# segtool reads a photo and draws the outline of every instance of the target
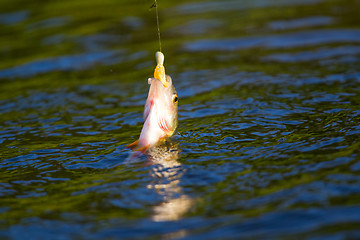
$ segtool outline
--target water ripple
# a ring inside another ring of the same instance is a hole
[[[309,51],[305,51],[297,53],[283,53],[273,54],[263,57],[262,59],[266,61],[270,61],[285,62],[283,63],[290,62],[304,62],[324,59],[337,57],[344,56],[359,55],[360,53],[360,46],[339,46],[341,47],[331,48],[321,48],[317,50]]]
[[[286,30],[300,28],[311,27],[324,26],[332,24],[335,20],[331,17],[325,16],[313,16],[311,17],[302,18],[298,19],[294,19],[286,21],[273,21],[268,23],[268,27],[273,30]]]
[[[295,236],[301,239],[322,238],[359,238],[360,174],[360,109],[359,30],[357,26],[359,9],[355,1],[325,0],[236,1],[232,0],[177,3],[173,1],[159,7],[160,25],[165,33],[162,39],[166,61],[166,71],[172,76],[179,95],[179,125],[175,136],[144,154],[136,154],[125,147],[138,138],[143,124],[142,113],[148,90],[147,78],[153,74],[154,60],[150,54],[157,45],[154,11],[148,16],[136,1],[125,1],[120,5],[112,1],[47,1],[43,5],[4,0],[2,10],[24,8],[25,14],[16,16],[19,11],[0,14],[0,23],[5,37],[1,39],[0,55],[5,59],[1,63],[0,118],[0,238],[73,239],[246,239],[263,238],[286,239]]]
[[[304,31],[257,37],[246,37],[222,39],[204,40],[200,40],[184,44],[184,49],[188,51],[219,51],[217,50],[226,51],[231,51],[259,47],[267,49],[285,48],[289,48],[311,46],[322,44],[339,43],[360,43],[360,30],[356,29],[320,29],[318,30]]]
[[[10,13],[4,13],[0,14],[0,22],[1,24],[10,25],[16,24],[24,21],[28,19],[29,15],[29,11],[25,10],[23,11],[18,11]]]
[[[101,51],[103,52],[87,53],[67,56],[63,56],[45,59],[35,61],[14,67],[13,68],[0,70],[0,79],[24,78],[28,78],[38,74],[42,74],[54,71],[84,70],[89,68],[97,64],[109,65],[111,64],[118,63],[124,60],[123,51]]]
[[[174,11],[184,14],[199,14],[211,12],[228,11],[242,10],[254,8],[264,8],[274,6],[300,5],[304,5],[315,4],[321,2],[321,0],[294,0],[290,1],[286,0],[270,1],[263,0],[247,1],[229,0],[218,2],[211,1],[198,3],[194,3],[184,4],[176,7]]]

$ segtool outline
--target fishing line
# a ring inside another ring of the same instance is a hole
[[[150,8],[151,8],[155,7],[156,11],[156,15],[157,25],[158,36],[159,44],[160,52],[162,51],[161,46],[161,42],[160,29],[159,22],[158,11],[158,7],[157,0],[155,0],[153,4]]]

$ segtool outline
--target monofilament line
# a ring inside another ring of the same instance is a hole
[[[156,15],[157,25],[158,34],[159,44],[160,52],[162,51],[161,46],[161,42],[160,29],[159,22],[158,11],[158,7],[157,0],[155,0]]]

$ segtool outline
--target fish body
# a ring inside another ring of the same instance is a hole
[[[163,65],[164,56],[161,52],[157,52],[156,58],[158,63],[155,69],[154,78],[149,78],[148,83],[150,86],[143,115],[144,123],[139,139],[128,146],[135,150],[144,152],[150,147],[155,145],[160,141],[169,137],[175,132],[178,121],[178,96],[170,76],[165,74],[165,69]]]

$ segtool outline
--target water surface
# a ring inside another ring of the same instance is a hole
[[[360,239],[360,17],[360,3],[355,0],[261,1],[160,1],[160,19],[166,70],[173,78],[179,97],[179,127],[173,139],[145,156],[129,159],[131,152],[125,147],[138,138],[142,125],[142,112],[148,89],[147,80],[154,72],[154,53],[158,48],[155,11],[149,11],[150,4],[139,1],[54,1],[43,3],[15,0],[0,3],[0,191],[0,238],[5,239],[158,239]]]

